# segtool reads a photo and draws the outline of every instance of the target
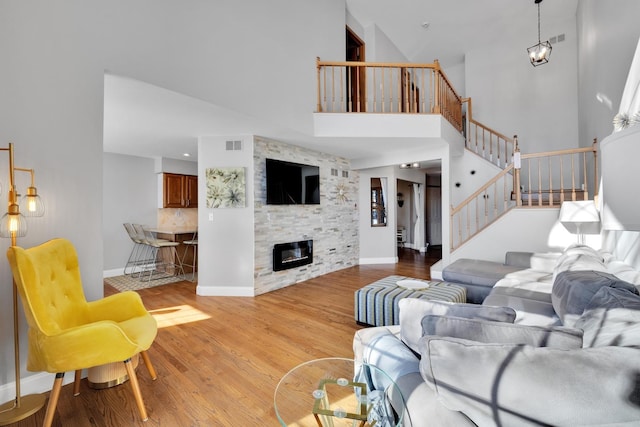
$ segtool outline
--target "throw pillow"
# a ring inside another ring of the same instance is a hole
[[[405,298],[400,300],[398,304],[399,310],[399,320],[401,331],[401,338],[404,343],[415,352],[419,353],[418,343],[422,335],[422,326],[421,322],[423,317],[428,314],[441,315],[448,315],[457,317],[481,319],[512,323],[515,321],[516,314],[515,310],[509,307],[497,307],[463,303],[453,303],[441,301],[416,299],[417,298]]]
[[[515,344],[486,344],[450,338],[424,337],[420,345],[423,357],[420,363],[421,374],[426,378],[432,378],[439,401],[449,409],[464,412],[476,425],[518,426],[547,425],[569,426],[588,425],[613,425],[617,423],[636,423],[640,418],[640,388],[639,384],[640,360],[640,350],[621,347],[608,347],[567,350],[534,347]]]
[[[622,289],[606,287],[599,289],[587,306],[583,314],[577,322],[575,326],[584,330],[584,347],[615,346],[633,346],[640,347],[640,296],[626,289]]]
[[[565,271],[587,270],[600,271],[606,271],[606,267],[603,256],[591,247],[584,245],[573,245],[568,247],[558,259],[555,266],[553,273],[552,283],[555,282],[557,275]]]
[[[427,315],[422,319],[423,335],[431,335],[464,339],[486,343],[519,344],[526,344],[538,347],[551,347],[563,349],[582,348],[582,330],[563,327],[552,327],[523,325],[474,319],[468,319],[456,317],[431,315]]]
[[[635,286],[621,280],[609,273],[598,271],[564,271],[558,275],[553,284],[552,291],[552,305],[564,325],[569,326],[574,326],[576,322],[598,290],[603,287],[611,287],[625,289],[637,293]]]

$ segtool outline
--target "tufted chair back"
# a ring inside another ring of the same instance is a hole
[[[12,262],[17,266],[14,270],[19,272],[15,278],[29,327],[49,336],[58,334],[62,331],[88,322],[88,305],[83,291],[79,266],[75,248],[69,241],[62,239],[54,239],[34,248],[28,250],[18,247],[11,248],[16,255],[11,254]]]

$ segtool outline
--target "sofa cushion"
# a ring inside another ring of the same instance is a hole
[[[451,303],[442,301],[430,300],[424,300],[412,298],[406,298],[399,301],[399,311],[400,335],[403,342],[414,351],[418,353],[418,345],[419,341],[422,336],[422,326],[421,322],[423,317],[429,314],[481,319],[513,323],[516,316],[516,311],[509,307],[496,307],[483,305],[460,303]]]
[[[584,313],[576,323],[575,326],[584,330],[584,347],[615,346],[633,346],[640,347],[640,296],[626,289],[602,287],[594,296],[585,309]]]
[[[508,251],[505,255],[505,265],[517,266],[526,269],[531,269],[536,271],[552,273],[554,269],[558,259],[562,255],[559,253],[538,253],[528,252]]]
[[[509,273],[523,269],[518,266],[505,265],[497,262],[483,260],[462,258],[455,261],[443,269],[442,274],[443,279],[450,282],[491,287],[499,280]]]
[[[462,412],[478,425],[518,426],[561,425],[569,426],[626,423],[636,423],[640,418],[640,350],[622,347],[607,347],[567,350],[543,348],[514,344],[486,344],[456,339],[430,336],[422,339],[420,345],[422,356],[420,367],[423,378],[432,378],[439,400],[449,409]]]
[[[548,326],[555,325],[560,325],[560,321],[553,308],[551,301],[551,285],[538,286],[542,284],[538,282],[513,282],[509,279],[502,279],[494,288],[490,294],[483,303],[494,306],[503,306],[512,307],[516,312],[516,319],[513,323],[532,325]],[[513,284],[513,286],[506,286],[507,284]]]
[[[582,348],[582,330],[563,327],[553,327],[518,325],[509,323],[445,316],[427,315],[422,319],[423,335],[433,335],[471,340],[486,343],[521,344],[527,344],[539,347],[551,347],[565,349]]]
[[[588,270],[599,271],[606,272],[606,267],[603,256],[591,247],[584,245],[573,245],[568,247],[558,259],[553,272],[552,283],[555,282],[557,275],[565,271]]]
[[[583,313],[586,307],[599,289],[603,287],[610,287],[626,289],[632,292],[638,293],[635,286],[619,279],[613,275],[605,272],[597,271],[563,271],[557,276],[552,289],[552,302],[554,309],[562,321],[565,326],[573,326],[577,320]]]
[[[395,380],[398,389],[402,395],[400,399],[404,402],[405,410],[402,417],[402,427],[432,427],[436,425],[433,420],[437,420],[437,427],[464,427],[466,426],[473,427],[477,426],[467,416],[460,412],[450,410],[440,403],[434,390],[427,385],[419,372],[408,374]],[[392,390],[389,394],[394,408],[400,407]]]

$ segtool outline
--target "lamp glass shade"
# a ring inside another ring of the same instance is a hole
[[[22,237],[26,236],[27,232],[27,223],[25,218],[22,214],[18,213],[12,213],[6,212],[0,220],[0,237],[7,238],[18,237]]]
[[[567,201],[563,202],[560,211],[559,218],[560,222],[564,225],[567,230],[573,234],[598,234],[600,231],[600,216],[595,204],[592,200],[585,201]]]
[[[531,63],[535,67],[549,62],[550,54],[551,56],[552,47],[549,41],[539,42],[535,45],[527,49]]]
[[[39,195],[35,191],[35,187],[30,187],[29,190],[33,189],[33,191],[28,191],[26,195],[21,198],[20,203],[20,210],[25,217],[41,217],[45,214],[45,209],[44,204]]]

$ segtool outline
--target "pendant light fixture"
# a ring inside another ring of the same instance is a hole
[[[534,0],[535,4],[537,4],[538,10],[538,43],[535,45],[527,49],[529,57],[531,64],[535,67],[547,63],[549,59],[552,49],[551,45],[549,41],[541,42],[540,39],[540,4],[543,0]]]

